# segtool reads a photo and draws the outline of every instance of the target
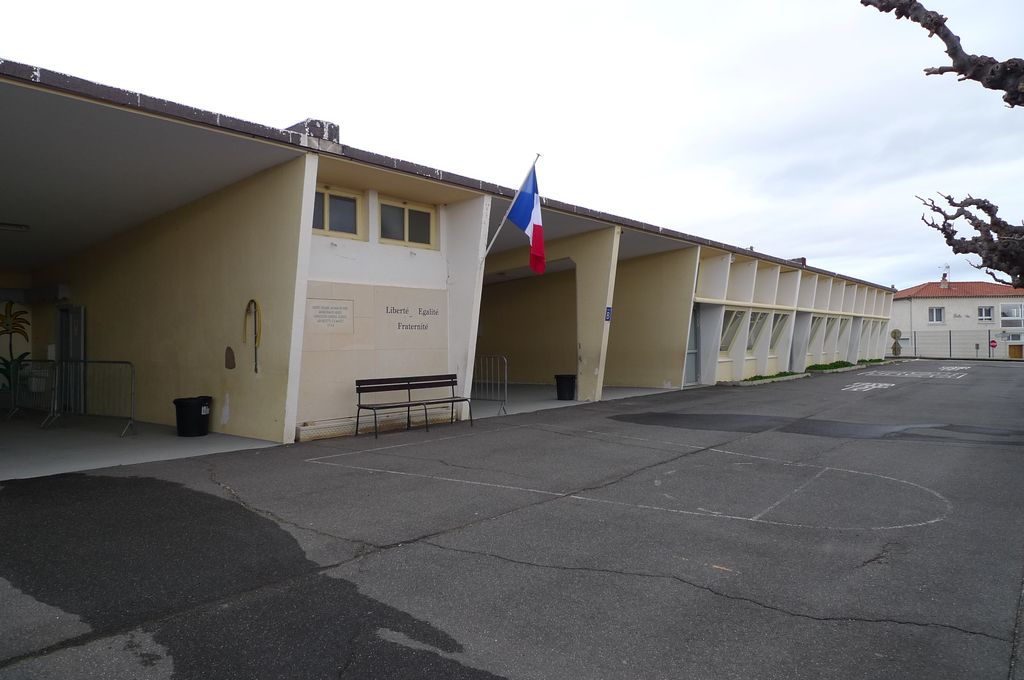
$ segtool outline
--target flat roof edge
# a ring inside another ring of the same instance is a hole
[[[303,133],[284,130],[197,108],[140,93],[98,83],[59,72],[23,64],[0,58],[0,77],[33,85],[41,86],[68,94],[149,113],[170,117],[292,145],[303,146]]]
[[[243,134],[400,172],[509,199],[515,195],[515,189],[348,146],[291,130],[285,130],[244,120],[107,85],[62,73],[0,58],[0,77],[114,105]],[[542,197],[542,205],[549,209],[697,245],[702,245],[757,258],[796,269],[829,276],[888,291],[893,288],[766,254],[620,216]]]

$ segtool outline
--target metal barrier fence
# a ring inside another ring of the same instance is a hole
[[[957,358],[961,359],[984,358],[1021,358],[1021,335],[997,330],[981,330],[937,331],[914,331],[911,335],[900,339],[902,355],[929,358]]]
[[[124,436],[130,429],[134,431],[135,399],[136,394],[135,371],[132,363],[119,361],[23,361],[15,373],[11,415],[21,409],[46,411],[41,427],[47,426],[63,415],[103,416],[128,419],[119,436]]]
[[[47,424],[53,416],[55,409],[56,365],[54,361],[24,360],[13,364],[12,369],[12,402],[8,417],[22,409],[44,411],[47,415],[42,424]]]
[[[505,406],[508,396],[508,358],[502,355],[481,355],[476,357],[471,392],[471,398],[475,400],[498,401],[499,405],[498,413],[508,413]]]

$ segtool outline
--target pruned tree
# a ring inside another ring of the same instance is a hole
[[[936,36],[943,42],[952,65],[924,69],[925,75],[958,74],[961,80],[973,80],[986,88],[1004,92],[1003,100],[1009,107],[1024,106],[1024,59],[1014,58],[1001,61],[989,56],[969,54],[962,48],[960,38],[946,26],[947,18],[936,12],[929,10],[916,0],[860,0],[862,5],[875,8],[884,13],[894,13],[897,19],[906,18],[929,31],[929,37]]]
[[[1024,227],[1010,224],[998,216],[998,207],[986,199],[975,199],[969,195],[961,201],[939,193],[953,211],[949,212],[933,199],[919,199],[932,212],[932,217],[922,216],[924,222],[942,233],[948,246],[957,254],[973,254],[980,257],[982,263],[970,265],[985,270],[996,281],[1009,284],[1016,288],[1024,288]],[[945,46],[952,65],[924,69],[925,75],[959,74],[959,80],[973,80],[986,88],[1004,92],[1003,99],[1008,107],[1024,106],[1024,59],[1014,58],[1001,61],[989,56],[969,54],[963,48],[959,37],[948,28],[946,17],[928,9],[916,0],[860,0],[862,5],[875,8],[884,13],[894,13],[897,19],[906,18],[927,30],[930,37],[937,36]],[[958,219],[964,219],[979,235],[970,238],[958,237],[955,224]],[[1008,279],[997,276],[995,270],[1008,275]]]
[[[998,216],[999,207],[987,200],[969,196],[959,201],[948,195],[939,194],[952,210],[948,211],[933,199],[918,198],[932,212],[932,217],[922,216],[922,222],[942,233],[948,246],[957,254],[974,254],[981,258],[981,264],[970,264],[979,269],[983,269],[997,282],[1009,284],[1016,288],[1024,288],[1024,225],[1013,225]],[[963,219],[978,233],[970,238],[958,237],[955,224],[958,219]],[[993,270],[1008,274],[1008,279],[997,276]]]

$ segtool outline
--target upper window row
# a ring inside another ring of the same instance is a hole
[[[436,249],[439,242],[435,207],[396,199],[380,198],[378,202],[378,217],[377,232],[381,242]],[[313,229],[323,234],[365,240],[368,233],[363,196],[358,193],[321,186],[315,193]]]

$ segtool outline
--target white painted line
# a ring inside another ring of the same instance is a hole
[[[761,512],[751,517],[752,520],[758,520],[766,514],[777,507],[786,500],[798,493],[811,483],[816,480],[829,470],[826,468],[822,468],[818,473],[785,495],[777,501]]]
[[[754,517],[735,516],[706,510],[700,508],[696,511],[590,497],[568,492],[554,492],[545,490],[462,479],[329,462],[322,459],[308,459],[307,462],[350,470],[436,480],[443,482],[494,488],[586,502],[683,515],[807,529],[835,531],[883,531],[919,527],[941,522],[952,512],[953,504],[941,494],[927,487],[908,481],[884,475],[840,468],[789,461],[713,448],[691,447],[726,455],[750,458],[785,466],[814,468],[820,470],[816,475],[775,504]],[[909,486],[928,493],[942,501],[946,506],[945,512],[927,521],[895,525],[873,526],[830,526],[776,521],[764,519],[763,515],[786,499],[828,471],[878,478]],[[412,444],[407,444],[380,448],[388,449]],[[506,429],[516,429],[529,426],[524,425]]]
[[[565,435],[584,434],[598,435],[611,438],[645,442],[665,444],[697,450],[705,449],[705,446],[692,445],[673,441],[647,438],[590,430],[582,430],[566,428],[550,425],[536,428],[543,430]]]
[[[314,463],[333,458],[350,456],[364,453],[368,453],[391,450],[413,446],[424,446],[434,442],[445,441],[493,433],[494,432],[501,432],[529,427],[528,425],[518,425],[509,427],[483,431],[479,432],[474,432],[420,441],[411,442],[351,451],[305,459],[305,462],[309,462]]]
[[[536,489],[491,483],[468,480],[392,470],[349,465],[315,460],[308,461],[309,462],[335,467],[368,472],[420,478],[448,482],[518,491],[555,497],[564,497],[568,494],[564,492],[554,492]]]
[[[872,371],[866,371],[858,374],[858,377],[863,376],[877,376],[896,377],[919,378],[956,379],[960,379],[968,375],[964,373],[933,372],[921,371],[896,371],[874,370]]]
[[[892,383],[871,383],[857,382],[843,387],[841,391],[851,391],[860,392],[869,391],[875,389],[887,389],[896,385]]]

